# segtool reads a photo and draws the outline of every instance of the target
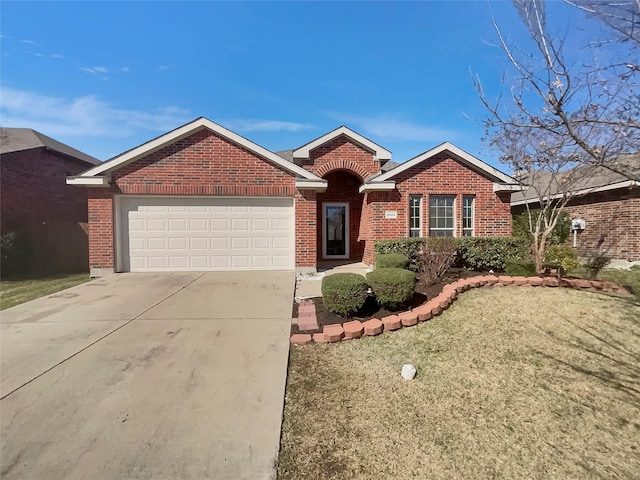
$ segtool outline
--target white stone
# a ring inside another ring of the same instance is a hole
[[[407,380],[411,380],[415,378],[417,371],[416,367],[410,364],[404,364],[402,368],[402,372],[401,374],[403,378]]]

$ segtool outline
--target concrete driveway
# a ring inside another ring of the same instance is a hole
[[[295,279],[293,272],[249,272],[237,273],[120,274],[106,277],[2,312],[1,390],[0,411],[2,446],[0,476],[4,479],[85,479],[89,478],[188,479],[263,479],[275,477],[286,375],[291,309]]]

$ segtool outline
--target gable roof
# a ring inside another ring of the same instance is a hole
[[[547,192],[548,196],[543,197],[552,199],[562,197],[562,193],[568,190],[567,186],[562,184],[565,179],[571,183],[570,191],[572,195],[581,195],[625,188],[640,187],[640,182],[628,177],[637,178],[640,174],[640,151],[639,153],[624,155],[618,158],[616,162],[619,169],[628,173],[628,176],[613,172],[603,167],[580,166],[554,177],[548,172],[535,172],[532,176],[519,178],[523,184],[531,183],[531,187],[512,195],[511,206],[523,205],[527,203],[538,203],[539,199],[538,192]]]
[[[310,151],[330,141],[343,135],[366,149],[371,150],[377,159],[384,163],[391,159],[391,152],[363,136],[345,126],[340,126],[334,130],[292,151],[292,158],[309,158]]]
[[[207,129],[248,150],[302,179],[310,181],[325,182],[314,174],[288,161],[259,145],[203,117],[199,117],[195,120],[123,153],[83,173],[79,177],[74,177],[72,183],[78,185],[95,185],[95,181],[88,180],[92,178],[103,177],[139,159],[204,129]],[[82,179],[87,179],[86,183]]]
[[[518,183],[517,180],[491,166],[479,159],[448,142],[445,142],[405,162],[390,170],[383,173],[370,181],[373,183],[389,181],[399,174],[411,168],[436,155],[446,151],[454,156],[456,160],[475,170],[496,182],[509,185],[514,185]]]
[[[35,130],[27,128],[3,128],[0,128],[0,154],[12,153],[39,148],[45,148],[75,159],[90,165],[97,165],[101,163],[99,160],[91,156],[47,136]]]

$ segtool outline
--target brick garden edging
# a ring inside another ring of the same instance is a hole
[[[381,333],[415,325],[419,322],[427,321],[440,314],[453,303],[460,294],[470,289],[499,284],[505,286],[531,286],[560,287],[578,289],[588,289],[607,292],[627,293],[625,288],[613,282],[572,278],[505,276],[487,275],[460,279],[445,286],[440,294],[426,303],[411,310],[388,316],[380,320],[372,319],[362,322],[354,320],[339,324],[325,326],[322,333],[308,334],[293,334],[290,339],[291,344],[324,343],[334,343],[344,340],[361,338],[365,336],[374,336]]]

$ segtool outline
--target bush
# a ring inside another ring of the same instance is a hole
[[[456,259],[456,254],[458,250],[458,239],[450,238],[433,238],[431,237],[426,239],[424,247],[420,255],[420,266],[419,271],[421,279],[424,285],[429,285],[433,283],[440,277],[452,266]]]
[[[530,246],[527,240],[519,238],[509,237],[463,237],[458,240],[458,260],[464,267],[475,270],[485,271],[489,270],[500,271],[504,270],[507,262],[513,262],[522,261],[527,259]]]
[[[559,215],[557,223],[555,227],[547,239],[547,245],[555,245],[564,243],[569,239],[571,232],[571,219],[567,212],[563,211]],[[526,210],[518,214],[512,216],[512,232],[514,237],[525,239],[531,244],[533,243],[533,237],[530,231],[529,222],[529,215]],[[531,217],[534,224],[540,214],[540,209],[530,209]]]
[[[505,274],[512,276],[523,276],[527,277],[536,275],[536,268],[534,262],[516,261],[509,261],[505,263]]]
[[[376,268],[399,268],[406,269],[408,264],[409,260],[407,256],[400,253],[390,253],[384,254],[376,255]]]
[[[9,232],[0,236],[0,267],[3,277],[9,274],[22,273],[28,271],[30,267],[30,262],[29,249],[16,232]]]
[[[611,258],[602,251],[598,249],[590,254],[587,259],[584,265],[589,274],[590,279],[596,279],[599,273],[603,268],[609,264]]]
[[[375,247],[376,255],[394,253],[399,253],[405,255],[408,259],[408,269],[415,272],[418,272],[420,267],[420,254],[427,239],[423,238],[411,237],[409,238],[401,238],[379,241],[375,243]]]
[[[358,311],[362,309],[368,297],[368,286],[364,276],[353,273],[337,273],[323,278],[321,288],[324,305],[330,311],[345,316]]]
[[[555,245],[546,249],[544,260],[545,267],[550,268],[557,268],[559,275],[564,275],[580,266],[575,250],[572,247],[559,245]]]
[[[366,278],[374,293],[379,304],[383,306],[394,308],[410,299],[413,296],[415,284],[415,273],[408,270],[397,268],[381,268],[367,274]]]

